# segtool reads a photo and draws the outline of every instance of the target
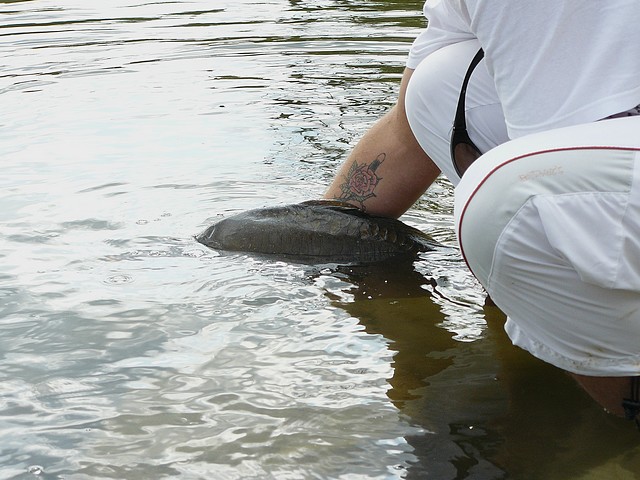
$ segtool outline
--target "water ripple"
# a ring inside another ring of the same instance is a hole
[[[6,0],[0,3],[0,149],[3,153],[0,206],[0,478],[44,478],[384,479],[411,478],[500,478],[507,468],[536,480],[576,477],[592,469],[603,474],[638,471],[635,437],[588,406],[564,379],[511,351],[501,335],[499,314],[482,307],[484,295],[456,253],[427,254],[408,269],[317,269],[244,254],[213,251],[195,242],[193,235],[220,218],[247,209],[318,197],[357,138],[393,103],[411,39],[422,25],[422,0],[215,0],[164,1]],[[404,218],[448,245],[455,245],[450,185],[440,180]],[[531,377],[558,383],[563,400],[557,406],[545,385],[530,382]],[[527,465],[522,452],[530,452],[534,463]]]

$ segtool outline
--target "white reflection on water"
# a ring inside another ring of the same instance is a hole
[[[627,475],[639,463],[626,427],[602,415],[562,378],[509,348],[497,329],[486,329],[485,317],[499,325],[497,313],[480,308],[483,296],[455,253],[423,256],[413,270],[385,271],[318,269],[207,250],[190,237],[219,217],[250,208],[296,201],[318,195],[356,138],[392,103],[408,44],[420,23],[420,1],[343,2],[338,0],[111,2],[33,0],[0,3],[0,208],[0,475],[4,478],[482,478],[581,478],[582,473]],[[405,216],[407,221],[452,244],[450,187],[442,181]],[[558,409],[545,390],[551,381],[574,414]],[[554,439],[563,438],[563,455],[557,456]]]
[[[3,166],[0,200],[2,274],[0,432],[0,470],[3,478],[162,478],[269,478],[338,477],[343,474],[384,477],[404,470],[414,457],[404,435],[414,431],[387,398],[392,353],[382,335],[368,335],[354,318],[332,305],[303,268],[213,252],[195,243],[190,236],[219,215],[320,192],[321,182],[299,181],[296,153],[278,163],[278,146],[306,123],[313,106],[304,106],[299,120],[287,86],[290,76],[300,71],[305,45],[327,50],[350,48],[308,27],[307,13],[286,2],[217,2],[214,9],[206,2],[133,3],[35,2],[2,3],[2,74],[0,78]],[[278,118],[290,125],[279,130]]]

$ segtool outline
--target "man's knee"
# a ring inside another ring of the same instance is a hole
[[[450,139],[457,106],[463,81],[470,64],[479,48],[478,41],[472,40],[443,47],[429,55],[418,65],[408,85],[406,95],[406,110],[408,121],[415,137],[424,151],[429,155],[442,171],[456,185],[459,179],[451,162],[450,153]],[[482,153],[508,140],[504,117],[493,82],[482,60],[474,70],[470,78],[465,97],[467,127],[471,138]]]

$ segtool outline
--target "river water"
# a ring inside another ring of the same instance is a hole
[[[561,373],[512,347],[503,335],[501,312],[483,305],[485,299],[455,250],[422,255],[413,265],[369,267],[308,266],[209,250],[193,241],[193,236],[219,218],[247,209],[318,198],[358,138],[394,101],[408,46],[423,24],[420,0],[190,0],[140,2],[133,0],[0,0],[0,477],[4,479],[545,479],[634,479],[640,470],[639,436],[626,422],[605,415]],[[453,248],[451,187],[440,180],[402,219]]]

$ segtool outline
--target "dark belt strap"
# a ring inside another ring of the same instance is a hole
[[[484,51],[480,48],[472,60],[465,75],[461,88],[454,121],[454,128],[466,130],[465,100],[467,88],[470,78],[475,68],[484,56]]]

